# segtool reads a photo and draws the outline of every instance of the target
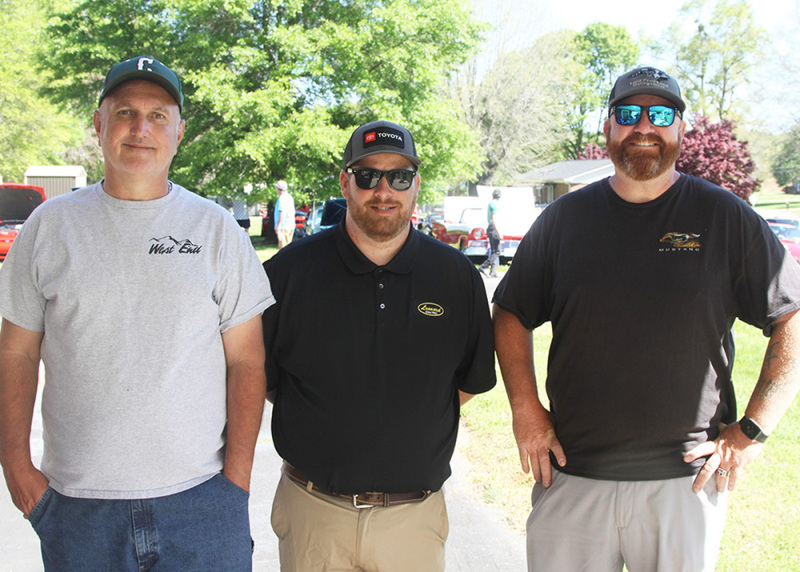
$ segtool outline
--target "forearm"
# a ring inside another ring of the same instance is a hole
[[[772,432],[800,389],[800,312],[796,312],[776,325],[768,343],[760,375],[744,414],[755,420],[768,434]]]
[[[266,394],[266,379],[262,367],[240,364],[228,368],[227,393],[227,410],[228,414],[226,450],[224,462],[224,475],[243,489],[248,490],[250,481],[256,444],[261,424]]]
[[[29,331],[3,320],[0,336],[0,462],[11,498],[16,507],[27,515],[39,500],[47,486],[47,479],[32,463],[30,444],[31,427],[38,383],[39,359],[39,348],[43,333]]]
[[[38,360],[35,364],[29,358],[0,350],[0,461],[5,471],[31,465],[30,438],[32,421],[38,382]]]
[[[533,334],[523,326],[514,315],[501,309],[495,305],[493,309],[496,352],[503,380],[513,413],[520,409],[543,408],[539,399],[534,368],[533,349]]]
[[[494,310],[495,343],[499,363],[512,411],[512,426],[519,450],[522,469],[526,473],[532,469],[535,480],[541,482],[545,488],[551,485],[551,468],[550,455],[551,451],[560,466],[565,466],[567,461],[562,447],[555,433],[553,416],[544,407],[539,399],[534,369],[533,348],[533,334],[522,325],[516,316],[502,310],[495,305]]]
[[[18,465],[24,466],[31,465],[30,444],[30,434],[37,389],[40,357],[40,345],[44,333],[26,330],[3,318],[0,330],[0,462],[5,470]]]
[[[261,316],[256,316],[249,321],[229,329],[222,336],[227,366],[227,438],[223,472],[226,477],[245,490],[249,490],[249,486],[255,449],[262,418],[266,395],[265,354],[262,331]]]

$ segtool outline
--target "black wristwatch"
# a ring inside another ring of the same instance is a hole
[[[768,435],[764,433],[761,427],[753,420],[745,416],[743,416],[739,422],[740,428],[746,437],[747,437],[751,440],[761,442],[759,443],[764,443],[768,437]]]

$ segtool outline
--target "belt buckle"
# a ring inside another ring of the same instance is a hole
[[[368,504],[361,504],[358,502],[358,498],[359,494],[352,494],[352,498],[353,506],[357,509],[361,509],[372,508],[376,505]]]

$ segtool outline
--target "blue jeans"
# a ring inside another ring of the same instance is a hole
[[[112,500],[67,498],[49,487],[28,518],[41,541],[42,556],[46,571],[110,571],[250,571],[252,567],[252,548],[248,509],[249,493],[239,488],[220,473],[211,479],[184,492],[158,498],[134,500]]]

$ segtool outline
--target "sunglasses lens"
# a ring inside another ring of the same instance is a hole
[[[665,127],[672,125],[675,117],[675,109],[667,106],[651,106],[648,110],[648,116],[651,122],[654,126]]]
[[[359,169],[352,171],[355,177],[356,184],[359,188],[367,190],[375,188],[378,185],[383,173],[372,169]]]
[[[636,105],[623,105],[615,107],[615,117],[618,124],[623,125],[633,125],[637,123],[641,116],[641,107]]]
[[[409,170],[401,169],[384,172],[379,170],[366,168],[362,169],[355,169],[350,172],[354,175],[356,184],[360,188],[366,190],[370,190],[377,187],[382,177],[385,175],[388,183],[391,188],[398,191],[404,191],[409,189],[413,182],[416,172]]]
[[[404,191],[410,188],[416,173],[413,171],[401,169],[403,170],[395,170],[387,172],[387,180],[392,188],[399,191]]]

